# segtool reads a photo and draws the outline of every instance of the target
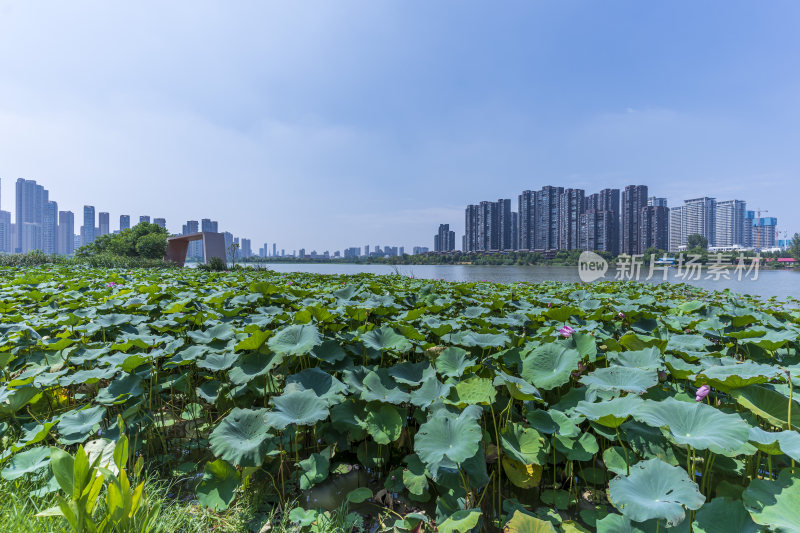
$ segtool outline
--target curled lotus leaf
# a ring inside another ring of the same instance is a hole
[[[633,521],[640,522],[652,519],[665,519],[669,526],[675,526],[685,519],[685,509],[699,510],[705,502],[705,498],[700,492],[697,486],[682,468],[670,465],[658,459],[650,459],[631,466],[629,475],[616,477],[610,481],[608,489],[609,500],[623,515]]]
[[[326,401],[330,406],[339,403],[344,397],[347,391],[347,387],[341,381],[320,369],[315,367],[300,371],[302,372],[289,376],[286,380],[285,392],[290,392],[296,390],[311,390],[318,396]]]
[[[644,370],[659,370],[664,368],[664,362],[660,351],[656,346],[639,350],[616,352],[609,352],[607,356],[610,362],[616,365],[627,367],[638,368]]]
[[[548,446],[547,441],[543,438],[539,432],[532,428],[526,428],[519,424],[512,422],[506,426],[500,434],[500,441],[503,452],[519,462],[525,464],[533,464],[544,465],[547,458]]]
[[[461,348],[451,346],[442,350],[436,359],[435,364],[437,372],[445,377],[459,377],[469,368],[475,365],[477,361],[469,357],[467,351]]]
[[[198,501],[201,505],[215,511],[226,510],[235,497],[235,490],[238,486],[241,478],[241,473],[236,470],[232,465],[222,459],[218,459],[205,465],[204,472],[202,479],[196,490]]]
[[[4,479],[9,480],[15,480],[25,475],[43,470],[49,466],[50,448],[46,446],[39,446],[22,451],[14,455],[11,459],[0,472],[0,476]]]
[[[748,360],[743,363],[713,366],[707,368],[698,373],[695,378],[695,382],[709,385],[724,391],[728,391],[732,389],[744,387],[748,385],[755,384],[766,383],[779,376],[781,373],[779,368],[764,364],[758,364]]]
[[[749,439],[749,426],[739,415],[726,413],[699,402],[683,402],[670,397],[662,401],[646,400],[633,414],[635,419],[653,427],[666,428],[668,437],[677,444],[689,445],[698,450],[710,450],[715,453],[733,457]]]
[[[67,445],[81,443],[88,439],[96,430],[105,417],[106,409],[102,404],[94,407],[90,407],[78,410],[62,415],[58,423],[57,428],[61,435],[59,442]]]
[[[328,406],[324,399],[320,398],[311,390],[286,392],[280,396],[272,398],[273,409],[264,415],[267,425],[281,431],[290,425],[310,425],[325,419],[329,416]]]
[[[581,414],[590,420],[595,421],[604,426],[614,428],[618,427],[624,423],[631,415],[644,401],[637,396],[630,395],[622,397],[608,400],[596,403],[592,403],[584,401],[579,402],[575,409],[575,412]]]
[[[413,345],[403,336],[399,334],[392,328],[388,326],[382,326],[382,327],[374,329],[361,336],[361,339],[365,346],[382,351],[391,351],[400,353],[404,353],[411,349]]]

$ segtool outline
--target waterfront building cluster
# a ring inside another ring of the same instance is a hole
[[[553,255],[560,250],[585,250],[604,251],[613,254],[641,254],[650,249],[678,252],[687,249],[689,235],[698,234],[706,238],[710,249],[727,250],[746,249],[769,250],[787,241],[778,239],[777,217],[761,217],[761,211],[747,211],[745,200],[722,200],[706,197],[685,200],[682,205],[669,207],[666,198],[649,195],[648,185],[630,185],[622,189],[605,189],[588,195],[584,189],[545,186],[538,190],[525,190],[517,198],[516,211],[512,211],[511,199],[484,201],[465,207],[465,230],[461,240],[461,250],[467,252],[496,252],[527,251]],[[443,232],[449,232],[449,224],[441,224],[434,240],[434,252],[455,251],[455,245],[443,239]]]

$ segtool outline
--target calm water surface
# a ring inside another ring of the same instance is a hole
[[[577,267],[551,266],[491,266],[469,265],[402,265],[397,267],[400,274],[425,279],[443,279],[447,281],[486,281],[507,283],[520,281],[535,282],[550,280],[554,281],[579,282]],[[782,300],[788,297],[800,298],[800,272],[780,270],[765,271],[761,269],[756,280],[744,277],[740,282],[731,272],[731,279],[705,279],[707,274],[703,274],[700,280],[684,280],[676,277],[672,271],[668,275],[668,282],[675,283],[685,282],[711,290],[720,290],[729,289],[739,293],[755,295],[764,298],[777,297]],[[298,264],[277,263],[266,265],[274,271],[283,273],[302,272],[324,274],[353,274],[358,273],[395,274],[395,267],[387,265],[328,264],[316,264],[302,263]],[[660,282],[662,274],[657,272],[651,283]],[[614,280],[614,272],[609,270],[604,279]],[[643,282],[646,275],[642,275]]]

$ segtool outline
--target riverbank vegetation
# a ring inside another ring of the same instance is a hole
[[[0,478],[0,519],[22,531],[20,515],[31,524],[25,531],[93,531],[89,525],[113,524],[116,531],[158,531],[158,523],[173,531],[482,531],[607,532],[630,531],[796,531],[800,526],[795,502],[800,501],[800,408],[794,388],[800,378],[800,312],[795,301],[785,304],[683,285],[605,282],[586,285],[549,282],[536,284],[448,283],[397,276],[285,274],[244,269],[230,271],[97,269],[73,265],[0,269]],[[70,514],[82,516],[83,526],[71,527]]]

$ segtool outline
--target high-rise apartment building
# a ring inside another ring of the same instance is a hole
[[[580,217],[580,236],[579,247],[584,250],[593,251],[611,251],[610,247],[615,245],[618,239],[618,225],[616,221],[616,214],[612,211],[590,208],[585,211]]]
[[[434,252],[450,252],[455,250],[455,232],[451,230],[449,224],[440,224],[437,233],[434,237]]]
[[[139,223],[146,222],[146,223],[150,223],[151,219],[149,215],[141,215],[139,218]]]
[[[535,199],[536,195],[535,191],[527,190],[521,193],[518,197],[518,228],[517,249],[522,250],[532,250],[536,247],[534,246],[535,232]]]
[[[245,259],[250,258],[252,254],[251,240],[247,238],[241,238],[241,257]]]
[[[534,249],[544,251],[557,249],[560,241],[560,220],[561,195],[564,193],[564,187],[544,186],[541,190],[536,192],[534,203],[535,207],[534,218]]]
[[[746,203],[741,200],[716,201],[715,239],[715,246],[733,246],[735,245],[744,246],[745,240]]]
[[[670,211],[668,207],[664,205],[653,205],[642,208],[640,212],[639,230],[640,234],[639,253],[643,253],[649,248],[655,248],[666,251],[669,247],[669,231]]]
[[[81,229],[82,241],[82,246],[92,243],[95,239],[95,207],[93,206],[85,205],[83,212],[83,225]]]
[[[630,185],[625,188],[622,194],[621,223],[621,253],[630,255],[639,254],[644,251],[640,248],[641,241],[640,236],[640,216],[642,208],[647,207],[648,189],[647,185]]]
[[[468,205],[465,210],[465,232],[462,244],[462,251],[467,252],[472,252],[477,250],[478,242],[478,212],[479,206],[475,205]]]
[[[153,218],[153,223],[161,227],[166,229],[166,222],[165,218],[155,218],[154,220]]]
[[[60,211],[58,215],[59,219],[58,224],[58,249],[57,253],[61,255],[72,255],[74,252],[74,213],[71,211]]]
[[[98,236],[105,235],[110,233],[110,214],[107,212],[99,212],[98,215],[98,227],[99,231]]]
[[[54,201],[48,201],[44,206],[41,234],[42,236],[41,249],[45,254],[52,255],[56,254],[58,250],[58,204]]]
[[[41,249],[41,226],[43,222],[44,207],[49,200],[49,192],[34,180],[26,180],[21,178],[16,181],[15,228],[16,245],[14,251],[18,253],[26,253],[32,250]],[[29,226],[30,223],[37,227]]]
[[[648,197],[647,206],[650,207],[668,207],[667,198],[661,198],[653,196]]]
[[[511,212],[511,241],[514,250],[518,250],[519,242],[519,214],[516,212]]]
[[[501,251],[505,245],[509,250],[515,248],[512,238],[512,219],[509,199],[501,199],[496,202],[484,201],[477,205],[468,205],[465,214],[465,233],[462,243],[462,247],[465,252],[480,251]],[[456,245],[453,241],[453,250]]]
[[[756,215],[755,211],[746,211],[745,215],[745,219],[743,231],[743,242],[745,247],[750,248],[754,247],[754,230]]]
[[[761,250],[775,247],[777,238],[777,218],[773,217],[754,218],[753,235],[753,247],[757,250]]]
[[[580,241],[580,216],[584,213],[585,201],[585,191],[581,189],[576,189],[566,188],[560,198],[559,217],[560,215],[559,228],[559,243],[558,248],[562,250],[572,250],[581,248]]]
[[[513,222],[510,199],[499,199],[497,203],[497,217],[498,245],[497,249],[501,251],[511,251],[517,249],[517,244],[512,239],[512,230]],[[453,243],[453,249],[456,247]]]
[[[686,239],[688,240],[688,236],[695,234],[700,234],[708,240],[709,246],[716,246],[716,202],[714,198],[706,197],[685,200],[682,212],[683,219],[682,224]],[[688,242],[682,242],[685,246]]]
[[[130,215],[120,215],[119,223],[119,227],[120,231],[122,231],[126,229],[130,229]]]
[[[685,245],[687,238],[683,224],[683,206],[677,206],[670,208],[669,219],[669,239],[668,252],[679,252],[681,246]]]
[[[12,231],[11,212],[0,210],[0,253],[10,253],[13,251],[12,246]]]

